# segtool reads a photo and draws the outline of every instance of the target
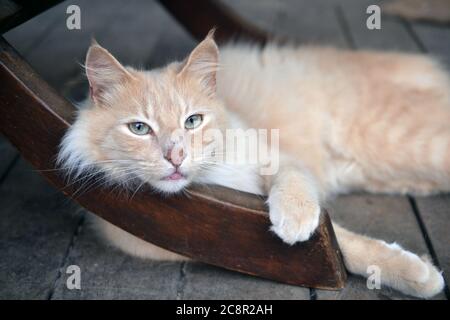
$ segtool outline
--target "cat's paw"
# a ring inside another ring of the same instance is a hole
[[[418,297],[425,298],[431,298],[443,290],[444,284],[444,280],[442,274],[430,261],[427,257],[419,257],[415,255],[409,259],[409,265],[402,270],[401,277],[404,281],[399,281],[398,286],[400,290],[407,294]]]
[[[319,224],[320,211],[321,211],[319,204],[299,198],[293,198],[291,199],[281,199],[278,201],[269,201],[270,213],[270,217],[272,224],[271,230],[277,234],[284,242],[291,245],[297,242],[305,241],[309,239]]]

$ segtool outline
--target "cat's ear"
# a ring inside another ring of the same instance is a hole
[[[193,77],[200,80],[205,89],[208,94],[213,95],[216,91],[216,73],[218,68],[219,58],[219,50],[214,40],[214,30],[211,30],[203,41],[199,43],[196,47],[190,54],[188,58],[186,59],[182,68],[178,75],[179,77],[188,76]]]
[[[108,92],[118,85],[132,79],[132,75],[105,49],[98,44],[94,39],[87,53],[85,65],[86,73],[90,87],[90,94],[93,101],[97,105],[107,104]]]

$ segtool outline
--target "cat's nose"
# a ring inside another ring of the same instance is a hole
[[[185,158],[186,156],[183,148],[181,147],[175,147],[168,149],[164,157],[169,162],[176,167],[180,166]]]

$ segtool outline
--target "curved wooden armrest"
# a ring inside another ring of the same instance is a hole
[[[162,198],[147,191],[141,191],[130,200],[126,195],[113,195],[105,189],[93,189],[74,198],[83,207],[125,230],[149,242],[194,259],[229,269],[297,285],[328,289],[343,288],[346,275],[331,224],[326,212],[322,213],[320,226],[312,239],[304,243],[288,246],[268,231],[270,224],[263,200],[256,196],[222,188],[195,187],[189,190],[189,196],[177,196]],[[70,125],[75,108],[60,96],[31,69],[2,37],[0,43],[0,127],[2,132],[17,148],[23,156],[39,171],[54,168],[54,161],[61,138]],[[69,197],[76,191],[66,186],[63,178],[54,171],[40,171],[46,178]]]

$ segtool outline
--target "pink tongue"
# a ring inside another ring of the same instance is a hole
[[[180,173],[176,172],[172,174],[168,177],[168,179],[173,180],[178,180],[182,178],[182,175]]]

